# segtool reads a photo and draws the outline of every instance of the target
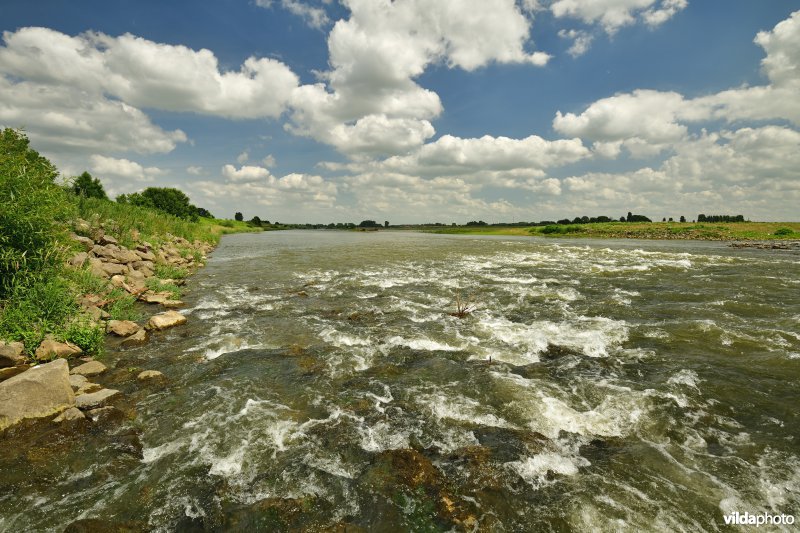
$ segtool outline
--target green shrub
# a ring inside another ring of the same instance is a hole
[[[546,225],[541,231],[541,233],[548,234],[560,234],[577,233],[582,232],[585,230],[579,226],[571,225],[573,226],[559,225]]]
[[[25,135],[12,129],[4,129],[0,134],[0,223],[0,300],[7,298],[17,287],[34,283],[45,278],[48,271],[59,265],[62,261],[66,244],[65,222],[76,212],[73,200],[55,181],[58,172],[50,162],[29,147],[29,141]]]
[[[87,354],[97,356],[102,354],[104,346],[105,336],[105,331],[102,326],[94,323],[89,320],[80,319],[72,322],[67,328],[63,335],[64,340],[71,342],[78,346]]]
[[[774,232],[775,237],[776,236],[786,236],[791,235],[794,233],[792,229],[786,227],[782,227],[778,229]]]
[[[161,280],[155,277],[147,278],[146,284],[147,288],[154,292],[167,292],[171,293],[171,298],[178,299],[182,296],[182,291],[179,286],[169,283],[165,283]]]
[[[113,301],[107,305],[105,309],[109,314],[111,320],[123,320],[138,321],[142,319],[142,313],[136,308],[136,298],[121,289],[116,288],[108,294],[108,299]]]
[[[66,279],[59,276],[53,276],[48,279],[35,282],[29,286],[17,285],[0,313],[0,338],[23,342],[28,352],[32,353],[47,333],[60,333],[68,319],[76,315],[78,310],[73,291]]]

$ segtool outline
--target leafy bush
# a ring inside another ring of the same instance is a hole
[[[142,319],[142,313],[136,308],[136,298],[121,289],[117,288],[109,293],[107,298],[112,301],[104,308],[109,314],[110,320],[123,320],[138,321]]]
[[[17,286],[28,285],[46,278],[49,270],[59,267],[66,242],[65,222],[75,213],[74,205],[66,192],[55,183],[57,172],[54,166],[37,152],[29,148],[29,141],[25,135],[12,129],[4,129],[0,135],[0,234],[0,300],[7,298]]]
[[[774,232],[775,237],[776,236],[786,236],[791,235],[794,233],[792,229],[786,227],[782,227],[778,229]]]
[[[584,231],[582,227],[576,226],[550,225],[544,227],[541,231],[541,233],[548,234],[559,234],[578,233]]]
[[[71,342],[78,346],[86,353],[90,355],[101,355],[104,347],[105,331],[103,327],[88,320],[75,320],[68,326],[66,331],[63,336],[64,340]]]
[[[198,208],[190,203],[188,196],[180,190],[173,188],[168,188],[148,187],[144,191],[125,195],[121,195],[116,199],[119,203],[135,205],[136,206],[157,209],[164,212],[185,220],[198,221]]]

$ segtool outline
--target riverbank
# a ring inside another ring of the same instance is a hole
[[[742,241],[791,241],[800,240],[800,222],[747,222],[725,223],[633,222],[609,222],[605,223],[572,224],[524,227],[512,226],[472,226],[426,227],[413,228],[427,232],[441,234],[496,235],[536,236],[566,238],[631,239]]]

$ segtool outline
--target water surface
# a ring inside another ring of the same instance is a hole
[[[141,459],[102,439],[83,438],[54,462],[39,457],[15,462],[0,499],[0,530],[45,530],[91,516],[157,530],[260,530],[345,528],[390,531],[484,530],[489,531],[724,531],[722,514],[736,511],[800,514],[800,268],[797,253],[730,249],[724,243],[550,240],[379,232],[368,233],[291,231],[225,237],[210,262],[189,281],[188,325],[157,335],[149,345],[113,355],[111,363],[161,370],[169,377],[168,387],[153,391],[124,390],[137,401],[136,415],[115,432],[138,431],[144,447]],[[466,318],[451,317],[457,297],[476,307]]]

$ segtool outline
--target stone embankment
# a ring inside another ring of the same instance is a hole
[[[92,229],[86,221],[78,221],[76,228],[82,235],[73,234],[71,238],[84,248],[69,259],[68,265],[74,268],[88,268],[95,276],[109,281],[109,289],[98,294],[83,294],[77,299],[81,315],[75,319],[88,320],[101,327],[111,336],[124,338],[119,345],[125,347],[146,342],[149,332],[159,331],[186,323],[186,317],[174,309],[183,305],[172,293],[159,287],[183,285],[183,279],[162,279],[155,274],[159,270],[188,272],[202,265],[212,248],[210,244],[168,235],[158,248],[141,239],[135,232],[131,235],[132,247],[126,247],[99,228]],[[21,342],[0,342],[0,431],[26,419],[52,417],[55,423],[105,420],[116,415],[113,403],[121,394],[118,390],[105,388],[89,380],[106,372],[106,365],[89,357],[85,357],[80,347],[48,335],[35,350],[27,350]],[[130,320],[113,320],[106,308],[116,300],[110,293],[113,288],[122,289],[156,312],[142,325]],[[142,384],[162,383],[165,377],[156,370],[145,370],[139,374],[137,381]]]

